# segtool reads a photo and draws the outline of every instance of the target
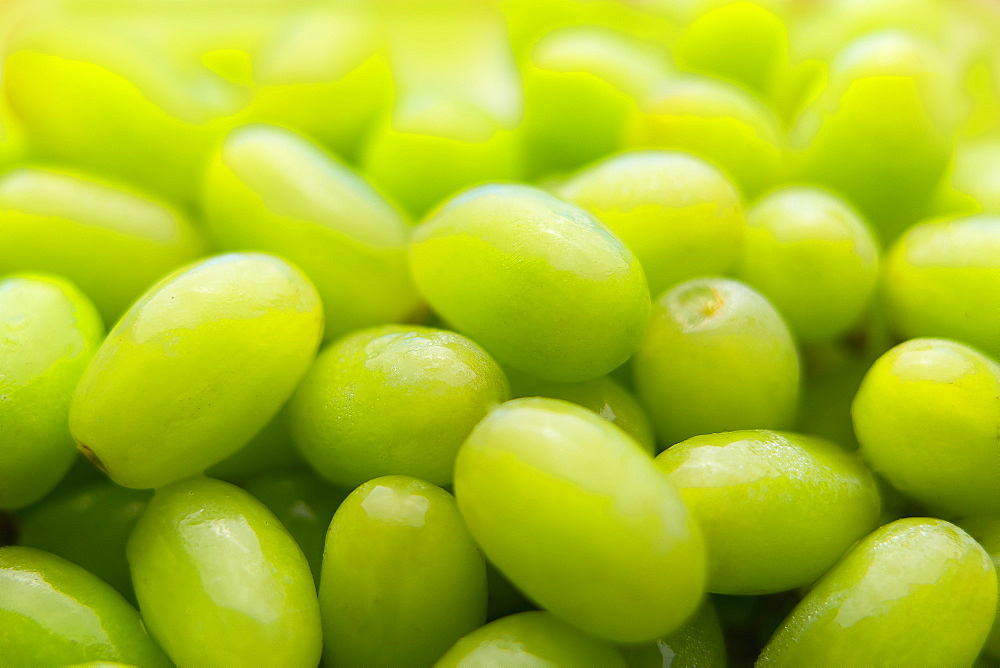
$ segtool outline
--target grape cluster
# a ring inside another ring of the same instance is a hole
[[[1000,10],[988,0],[245,0],[6,0],[0,13],[0,668],[76,667],[742,667],[996,668],[1000,659]]]

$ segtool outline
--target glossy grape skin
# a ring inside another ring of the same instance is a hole
[[[501,405],[480,422],[459,451],[455,473],[455,496],[469,529],[490,560],[527,596],[560,618],[590,633],[619,642],[638,642],[657,638],[678,628],[695,609],[703,596],[705,555],[700,532],[677,493],[637,443],[591,411],[560,400],[525,397]]]
[[[197,473],[238,450],[273,417],[311,363],[322,332],[322,310],[315,289],[298,270],[276,257],[263,254],[235,253],[215,257],[183,268],[161,280],[138,301],[112,331],[82,376],[70,409],[70,426],[77,443],[118,483],[132,488],[157,487]]]
[[[485,622],[487,592],[484,559],[469,534],[451,496],[440,488],[410,476],[387,476],[368,481],[353,492],[338,509],[327,534],[320,585],[320,601],[324,627],[324,659],[326,666],[429,666],[457,640]]]
[[[448,331],[409,325],[388,325],[354,332],[323,351],[296,391],[289,407],[293,437],[304,458],[320,474],[335,483],[351,488],[380,475],[402,474],[415,476],[436,484],[451,484],[455,453],[472,428],[494,406],[510,398],[509,387],[502,370],[492,358],[469,338]]]
[[[52,276],[26,274],[0,279],[0,435],[0,508],[19,508],[35,502],[49,492],[67,472],[73,462],[75,452],[66,422],[74,387],[100,343],[103,333],[101,319],[92,303],[72,284]]]
[[[913,339],[897,346],[878,359],[868,372],[852,405],[853,425],[865,460],[905,496],[933,508],[959,515],[995,513],[1000,506],[1000,487],[997,483],[996,463],[1000,454],[1000,442],[997,437],[1000,420],[1000,365],[973,349],[955,342],[939,339]]]
[[[530,611],[504,617],[479,628],[462,638],[434,664],[434,668],[453,668],[477,666],[517,666],[521,668],[591,668],[596,665],[605,668],[623,668],[627,665],[621,654],[613,645],[585,633],[561,621],[550,613],[542,611]]]
[[[883,665],[960,666],[972,664],[988,632],[996,606],[997,582],[995,570],[986,552],[965,533],[942,519],[908,518],[885,525],[864,539],[818,582],[790,614],[759,657],[756,666],[812,666]]]
[[[745,595],[775,593],[811,583],[837,561],[853,543],[876,527],[880,511],[880,499],[875,480],[857,457],[822,439],[797,434],[757,430],[697,436],[669,448],[657,457],[656,463],[681,495],[702,530],[708,556],[708,592]]]
[[[727,664],[727,653],[722,631],[714,605],[708,597],[696,613],[679,629],[668,636],[649,643],[619,646],[619,650],[624,657],[629,668],[663,668],[664,664],[672,668],[724,668]]]
[[[177,665],[233,665],[316,666],[320,657],[322,642],[318,603],[309,566],[299,547],[271,512],[248,493],[228,483],[206,478],[191,478],[157,490],[129,540],[127,551],[134,585],[145,624]]]
[[[656,302],[644,342],[632,361],[636,392],[652,421],[657,434],[664,443],[675,443],[695,435],[742,429],[782,429],[790,427],[794,419],[798,399],[800,368],[797,350],[791,333],[779,314],[764,297],[743,283],[723,278],[705,278],[688,281],[663,294]]]
[[[407,267],[406,246],[410,229],[406,219],[360,176],[302,135],[276,126],[248,125],[231,132],[213,156],[206,174],[203,196],[209,232],[220,248],[227,250],[253,250],[270,252],[292,261],[306,273],[319,291],[327,318],[325,336],[328,341],[361,327],[406,319],[420,304]]]
[[[961,528],[969,533],[989,554],[998,573],[1000,576],[1000,516],[980,516],[965,519],[960,524]],[[1000,605],[998,605],[997,614],[994,619],[993,626],[983,651],[993,659],[1000,661]]]
[[[648,315],[649,295],[643,271],[630,251],[601,224],[584,211],[533,188],[521,185],[489,185],[471,189],[452,199],[416,229],[410,253],[412,271],[418,287],[432,307],[461,332],[475,339],[499,361],[538,378],[563,382],[580,381],[601,376],[623,363],[639,344]]]
[[[286,404],[277,413],[251,440],[230,456],[206,469],[205,475],[237,484],[256,476],[302,468],[305,464],[292,440],[289,422],[289,412]]]
[[[893,246],[887,261],[885,283],[890,323],[899,334],[906,337],[930,336],[954,339],[978,348],[996,359],[1000,359],[1000,261],[1000,216],[982,215],[948,221],[923,223],[909,229]]]
[[[184,215],[151,197],[92,177],[34,168],[21,168],[0,176],[0,244],[5,250],[0,265],[0,273],[19,271],[43,271],[63,275],[71,280],[93,299],[108,324],[112,325],[141,293],[166,273],[193,260],[204,253],[204,242]]]
[[[651,295],[656,295],[682,281],[699,276],[727,274],[733,268],[739,255],[745,224],[739,193],[726,177],[713,166],[694,156],[685,153],[651,150],[628,152],[605,160],[581,172],[560,189],[560,194],[567,200],[589,211],[610,228],[637,257],[646,275]]]
[[[133,603],[134,595],[125,550],[126,543],[151,494],[147,491],[123,488],[105,479],[77,490],[53,494],[19,515],[20,525],[19,544],[46,551],[75,563],[111,585]]]
[[[792,186],[772,192],[757,202],[747,213],[748,228],[737,274],[739,278],[765,295],[782,315],[799,340],[805,342],[828,341],[842,334],[859,321],[872,298],[878,277],[879,253],[876,239],[863,220],[845,203],[835,196],[817,188]]]
[[[110,586],[83,569],[61,558],[32,547],[0,547],[0,647],[4,648],[0,661],[3,666],[61,667],[68,664],[96,660],[118,661],[152,668],[171,665],[154,641],[145,632],[138,612]]]

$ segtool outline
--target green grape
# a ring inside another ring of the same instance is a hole
[[[613,378],[606,376],[575,383],[562,383],[540,380],[516,372],[507,375],[510,378],[514,397],[546,397],[564,400],[587,408],[618,427],[651,454],[655,454],[656,444],[650,423],[642,408],[632,394]]]
[[[778,629],[758,659],[756,666],[971,666],[990,628],[997,601],[997,576],[987,553],[960,529],[940,519],[908,518],[883,526],[864,539],[816,584]]]
[[[405,250],[410,230],[406,220],[361,177],[308,140],[290,131],[275,126],[249,125],[232,132],[214,154],[206,174],[204,204],[209,232],[219,246],[227,250],[255,250],[272,252],[295,263],[310,277],[319,291],[327,318],[325,337],[329,340],[361,327],[404,319],[418,309],[419,301],[409,275]]]
[[[895,330],[906,337],[930,336],[952,338],[980,349],[996,359],[1000,359],[1000,222],[1000,215],[981,215],[948,221],[923,223],[909,229],[891,249],[886,265],[885,288],[890,321]]]
[[[90,301],[71,284],[59,278],[40,275],[25,274],[0,279],[0,508],[19,508],[37,501],[53,489],[70,468],[74,459],[73,442],[66,424],[75,385],[100,344],[104,330],[99,315]]]
[[[704,593],[705,555],[700,532],[676,491],[635,441],[592,412],[568,402],[541,398],[524,398],[501,405],[480,422],[459,451],[455,473],[455,492],[460,509],[472,534],[492,562],[527,596],[560,618],[589,633],[618,642],[637,642],[657,638],[675,630],[695,611]]]
[[[841,335],[861,319],[872,298],[878,277],[879,259],[878,245],[872,232],[853,210],[837,197],[817,188],[805,187],[787,187],[768,194],[754,205],[747,214],[748,228],[737,274],[744,281],[765,295],[780,312],[798,339],[805,342],[826,341]]]
[[[416,284],[431,306],[456,328],[482,344],[499,361],[536,377],[563,382],[580,381],[602,376],[624,362],[638,346],[648,317],[649,295],[643,271],[630,251],[600,223],[582,210],[531,187],[519,185],[489,185],[469,190],[448,202],[416,229],[410,252],[411,266]]]
[[[800,369],[796,346],[788,327],[768,300],[747,285],[729,279],[705,278],[688,281],[663,294],[654,306],[652,318],[643,343],[632,362],[637,397],[646,409],[658,436],[665,443],[675,443],[695,435],[752,428],[781,429],[791,426],[797,408]]]
[[[723,668],[727,665],[726,649],[721,627],[713,603],[707,598],[694,616],[675,632],[656,641],[637,645],[624,645],[619,648],[629,668]]]
[[[780,135],[775,115],[747,92],[723,81],[693,76],[675,78],[657,89],[656,93],[644,101],[630,122],[625,145],[630,148],[670,149],[692,153],[719,168],[737,183],[747,197],[753,197],[774,184],[780,177],[784,168]]]
[[[298,546],[273,514],[246,492],[230,484],[206,478],[192,478],[158,489],[129,540],[127,552],[135,590],[146,626],[177,665],[208,666],[316,666],[320,658],[322,638],[318,603],[308,563]]]
[[[625,668],[627,665],[621,654],[613,645],[585,633],[561,621],[550,613],[542,611],[529,611],[501,618],[477,629],[461,639],[434,664],[434,668],[463,668],[475,666],[515,666],[523,668]]]
[[[565,199],[586,209],[607,225],[635,254],[644,269],[651,293],[656,295],[682,281],[699,276],[724,274],[733,269],[739,255],[745,224],[738,191],[718,170],[698,158],[684,153],[660,151],[636,151],[613,157],[584,170],[559,190]]]
[[[130,487],[157,487],[201,472],[239,449],[272,418],[308,368],[321,337],[322,311],[315,289],[299,271],[278,258],[264,254],[238,253],[217,256],[173,272],[148,291],[126,314],[99,349],[81,379],[70,407],[70,428],[79,446],[118,483]]]
[[[130,601],[135,600],[125,551],[126,543],[150,496],[148,491],[126,489],[105,480],[80,489],[52,495],[20,514],[20,544],[49,552],[77,564],[111,585]]]
[[[997,436],[1000,423],[1000,365],[975,350],[951,341],[938,339],[913,339],[897,346],[878,359],[866,375],[852,405],[853,425],[865,460],[905,496],[930,507],[961,515],[996,513],[1000,505],[1000,487],[997,483],[997,462],[1000,457],[1000,441]]]
[[[109,585],[83,569],[61,558],[32,547],[0,547],[0,645],[3,649],[0,665],[12,667],[60,668],[69,664],[92,661],[112,661],[152,668],[171,665],[154,641],[146,633],[138,612]]]
[[[856,456],[823,439],[797,434],[758,430],[697,436],[667,449],[655,461],[677,490],[702,529],[708,556],[708,592],[727,594],[759,594],[774,593],[809,584],[833,565],[850,546],[874,528],[880,514],[880,499],[875,480]]]
[[[91,178],[32,168],[21,168],[0,176],[0,246],[5,249],[0,265],[0,272],[45,271],[66,276],[92,297],[107,323],[113,324],[127,307],[162,275],[201,256],[205,250],[201,238],[184,216],[152,198]]]
[[[332,486],[307,471],[280,471],[259,475],[244,482],[242,486],[275,515],[302,550],[308,562],[315,580],[319,581],[326,532],[336,509],[347,496],[347,492]]]
[[[956,189],[973,197],[983,212],[1000,216],[1000,139],[959,145],[956,151],[952,182]]]
[[[324,659],[326,666],[429,666],[457,640],[485,622],[487,594],[484,560],[469,534],[450,494],[433,485],[408,476],[385,476],[370,481],[355,489],[337,511],[327,533],[320,587],[320,600],[324,629]]]
[[[297,390],[289,406],[293,437],[303,456],[318,473],[338,484],[352,488],[377,476],[397,474],[413,475],[442,486],[451,482],[456,451],[474,426],[492,407],[510,398],[508,383],[500,367],[475,342],[452,332],[408,325],[389,325],[356,332],[325,348]]]
[[[249,442],[231,455],[206,469],[205,475],[237,484],[258,475],[286,471],[303,467],[304,462],[292,440],[289,422],[287,403]]]
[[[996,516],[989,517],[981,516],[966,519],[962,521],[960,526],[972,536],[989,554],[996,570],[1000,575],[1000,517]],[[984,653],[996,660],[1000,661],[1000,605],[998,605],[997,613],[994,620],[992,629],[984,647]]]

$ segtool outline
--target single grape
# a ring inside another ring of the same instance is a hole
[[[1000,576],[1000,516],[980,516],[965,519],[960,524],[961,528],[968,532],[989,554],[998,573]],[[995,660],[1000,661],[1000,605],[999,603],[992,629],[984,647],[984,653]]]
[[[205,478],[192,478],[157,489],[129,540],[127,552],[135,590],[145,624],[176,664],[198,666],[317,666],[320,656],[322,641],[318,603],[309,566],[299,547],[273,514],[250,494],[228,483]]]
[[[520,185],[488,185],[469,190],[451,200],[416,229],[410,253],[412,269],[418,288],[434,309],[459,330],[484,346],[497,360],[526,373],[549,380],[568,382],[600,377],[624,362],[638,346],[648,317],[649,297],[645,277],[636,259],[616,237],[586,212],[533,188]]]
[[[73,285],[59,278],[42,275],[26,274],[3,278],[0,282],[0,508],[19,508],[37,501],[51,491],[70,468],[74,460],[73,442],[66,424],[74,387],[99,345],[104,332],[100,317],[92,303]]]
[[[284,472],[304,467],[304,462],[292,440],[289,422],[289,412],[286,404],[277,413],[253,438],[233,454],[206,469],[205,475],[238,484],[259,475],[265,475],[277,472]]]
[[[724,668],[727,664],[727,653],[722,631],[714,605],[710,598],[704,601],[698,611],[679,629],[671,634],[655,641],[636,645],[619,645],[619,650],[624,657],[629,668],[703,668]]]
[[[70,410],[70,428],[80,447],[119,484],[135,488],[156,487],[196,474],[238,450],[272,418],[310,365],[322,331],[322,311],[315,289],[297,269],[272,255],[234,253],[215,257],[181,269],[161,280],[135,304],[109,335],[80,380]]]

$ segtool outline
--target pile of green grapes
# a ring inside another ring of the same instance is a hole
[[[1000,657],[997,570],[1000,565],[1000,6],[984,0],[0,0],[0,667],[654,668],[815,667],[997,668]]]

